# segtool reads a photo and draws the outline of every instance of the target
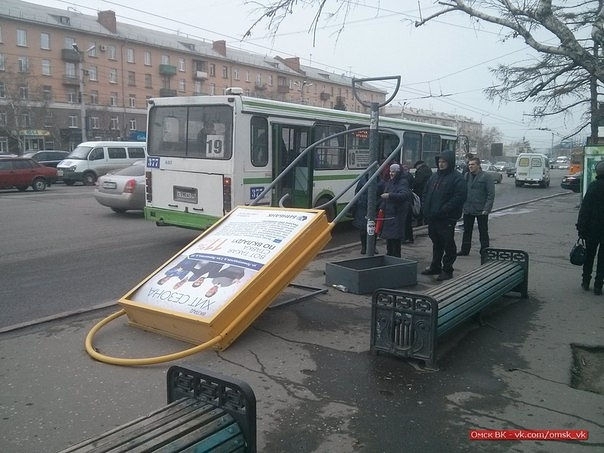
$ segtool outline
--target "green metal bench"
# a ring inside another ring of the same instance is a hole
[[[434,368],[436,360],[436,349],[437,339],[471,317],[477,314],[509,292],[518,292],[522,298],[527,298],[529,259],[526,251],[488,248],[481,254],[481,266],[463,275],[435,286],[422,293],[385,289],[379,289],[374,292],[372,300],[371,352],[385,352],[399,357],[423,360],[428,368]]]
[[[214,373],[194,371],[173,365],[168,371],[167,378],[168,405],[152,413],[67,449],[60,453],[109,452],[196,452],[227,452],[256,453],[256,403],[253,391],[246,383]]]

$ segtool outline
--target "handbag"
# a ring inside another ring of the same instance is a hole
[[[413,197],[412,204],[412,212],[415,217],[419,216],[421,212],[421,200],[419,196],[413,192],[411,192]]]
[[[585,263],[586,255],[585,243],[583,239],[579,238],[575,244],[571,249],[570,254],[570,260],[571,264],[581,266]]]

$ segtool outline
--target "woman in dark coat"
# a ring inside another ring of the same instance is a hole
[[[588,291],[593,268],[593,264],[597,251],[597,264],[594,282],[594,294],[601,295],[603,286],[604,274],[604,172],[604,161],[600,161],[596,166],[596,177],[595,181],[591,182],[582,201],[578,217],[577,226],[579,237],[585,240],[586,246],[586,259],[583,266],[582,281],[582,288]]]
[[[381,192],[380,208],[384,213],[384,220],[380,237],[386,240],[387,248],[387,255],[401,257],[401,246],[402,242],[405,238],[407,215],[409,211],[412,197],[411,192],[407,178],[403,175],[399,164],[392,164],[390,167],[390,179],[384,183]]]

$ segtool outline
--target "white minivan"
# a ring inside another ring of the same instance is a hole
[[[546,155],[538,153],[520,153],[517,158],[516,163],[516,168],[515,183],[516,187],[521,187],[527,184],[538,184],[541,188],[549,187],[550,183],[550,166],[548,157]]]
[[[146,159],[146,142],[100,141],[96,142],[84,142],[79,145],[63,160],[57,166],[59,177],[68,185],[72,185],[78,182],[82,182],[86,185],[94,185],[98,177],[110,172],[127,167],[137,160]]]

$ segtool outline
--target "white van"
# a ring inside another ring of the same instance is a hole
[[[538,184],[541,188],[549,187],[550,183],[550,166],[548,157],[546,155],[538,153],[522,153],[518,155],[516,162],[516,179],[515,183],[516,187],[521,187],[527,184]]]
[[[58,175],[67,185],[72,185],[76,182],[80,181],[87,185],[92,185],[96,183],[97,178],[109,172],[121,169],[127,167],[137,160],[146,159],[146,142],[132,142],[110,141],[108,142],[84,142],[79,145],[63,160],[57,165]]]

